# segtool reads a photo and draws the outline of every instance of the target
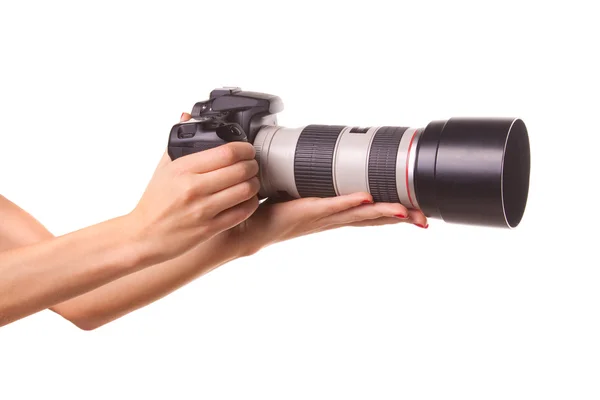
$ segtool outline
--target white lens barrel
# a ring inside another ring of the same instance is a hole
[[[344,195],[359,192],[369,192],[367,160],[369,159],[369,152],[373,138],[378,127],[368,128],[364,134],[360,134],[350,133],[352,127],[346,127],[341,134],[337,144],[334,160],[334,179],[336,191],[338,195]]]
[[[344,126],[311,125],[299,128],[288,128],[273,126],[262,127],[256,137],[254,143],[260,168],[261,196],[268,197],[285,193],[295,198],[304,197],[323,197],[349,194],[357,192],[370,192],[376,202],[399,202],[409,208],[418,209],[414,175],[415,171],[416,149],[422,129],[394,127],[373,127],[363,128]]]

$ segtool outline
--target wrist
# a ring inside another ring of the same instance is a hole
[[[115,218],[114,223],[115,235],[122,245],[123,251],[123,262],[126,268],[139,269],[157,263],[161,257],[160,251],[158,246],[153,246],[149,239],[138,226],[135,217],[129,213],[120,217]]]
[[[248,220],[227,231],[228,236],[227,241],[233,249],[233,252],[236,258],[248,257],[255,254],[263,248],[270,244],[265,240],[264,236],[258,236],[252,235],[252,230],[248,226],[249,222]]]
[[[214,237],[207,243],[215,257],[218,257],[220,263],[228,262],[246,256],[245,242],[238,233],[235,227],[234,228],[224,231]]]

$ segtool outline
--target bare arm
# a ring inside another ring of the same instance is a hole
[[[35,304],[45,303],[53,305],[50,309],[67,319],[82,329],[91,330],[129,313],[161,298],[203,274],[237,257],[238,248],[226,244],[228,240],[226,231],[199,245],[184,255],[127,275],[136,264],[135,260],[128,260],[120,256],[112,269],[118,272],[103,282],[113,281],[90,291],[75,281],[70,285],[76,288],[80,288],[79,293],[72,291],[66,291],[61,295],[53,287],[48,290],[47,300],[33,299],[31,295],[40,295],[40,286],[26,285],[35,293],[23,293],[19,296],[7,293],[6,296],[22,306],[24,301],[28,300]],[[32,216],[13,203],[0,196],[0,219],[4,222],[0,227],[0,251],[28,246],[35,243],[39,244],[54,238],[53,234]],[[52,247],[51,254],[73,254],[73,261],[58,258],[57,262],[67,262],[73,265],[82,265],[76,254],[60,251],[60,248]],[[60,268],[67,280],[73,279],[73,268]],[[36,269],[35,276],[42,282],[46,282]],[[25,314],[32,314],[37,309],[24,310]],[[88,249],[82,248],[82,254],[89,256]],[[64,243],[68,247],[76,238]],[[106,256],[106,252],[100,251],[101,256]],[[0,276],[5,280],[0,268]],[[93,243],[93,239],[84,243]],[[101,270],[110,270],[100,266]],[[23,258],[18,257],[21,263]]]
[[[236,250],[225,245],[227,241],[226,233],[223,233],[199,245],[191,251],[174,259],[158,264],[124,277],[85,294],[50,308],[82,329],[91,330],[99,327],[160,299],[202,275],[238,257]]]
[[[123,313],[123,306],[110,307],[120,302],[106,302],[92,301],[98,295],[107,300],[124,294],[123,284],[99,293],[93,293],[94,289],[150,266],[166,263],[182,254],[191,253],[195,246],[238,224],[252,214],[258,205],[256,195],[260,186],[255,176],[258,168],[254,159],[254,149],[247,143],[237,143],[183,158],[179,161],[172,162],[165,156],[133,213],[55,238],[28,214],[4,198],[0,198],[0,219],[2,226],[0,233],[0,279],[0,326],[41,310],[52,307],[86,330],[106,322],[104,314],[113,312],[111,319],[117,316],[117,308]],[[140,281],[136,279],[129,281],[137,295],[135,306],[154,299],[157,293],[138,293],[134,288],[152,284],[156,276],[151,273]],[[190,276],[189,270],[187,275],[167,276],[165,287],[170,288]],[[105,310],[101,316],[89,313],[88,307],[92,302],[96,310]],[[67,302],[89,291],[91,296],[74,303]],[[120,301],[131,305],[134,299],[123,296]],[[80,319],[83,309],[91,319]]]
[[[3,251],[0,255],[0,326],[4,325],[90,290],[138,269],[143,268],[144,264],[141,259],[137,259],[134,250],[136,243],[123,234],[126,221],[121,217],[61,237]],[[31,242],[33,237],[25,237],[26,233],[22,230],[17,229],[17,235],[3,236],[3,243],[10,241],[14,244],[20,240]],[[3,222],[5,234],[9,226]]]

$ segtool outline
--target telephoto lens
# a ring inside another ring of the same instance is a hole
[[[455,118],[433,121],[423,128],[412,128],[391,126],[363,127],[336,125],[309,125],[297,128],[279,127],[275,114],[284,108],[278,96],[232,88],[212,90],[209,100],[196,103],[192,111],[192,120],[174,125],[170,132],[168,152],[172,159],[212,148],[233,141],[248,141],[255,146],[261,184],[260,197],[268,197],[286,195],[293,198],[310,197],[329,197],[368,191],[376,202],[396,202],[412,209],[419,209],[428,217],[451,223],[509,228],[517,228],[524,214],[528,197],[530,170],[530,146],[526,126],[520,118]]]
[[[362,191],[370,193],[376,202],[399,202],[408,208],[419,209],[429,217],[455,223],[514,228],[520,223],[524,213],[528,195],[530,164],[529,140],[525,124],[519,119],[485,119],[454,118],[444,121],[435,121],[422,128],[391,127],[359,127],[328,125],[310,125],[297,129],[271,126],[261,128],[254,141],[260,168],[261,193],[264,197],[285,193],[293,197],[329,197]]]

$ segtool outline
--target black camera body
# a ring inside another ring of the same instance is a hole
[[[222,88],[211,91],[209,100],[196,103],[191,112],[192,119],[173,126],[169,136],[168,153],[172,160],[187,155],[219,146],[229,142],[242,141],[253,143],[256,134],[262,125],[277,125],[275,114],[283,110],[283,102],[279,97],[262,93],[243,91],[239,88]]]

